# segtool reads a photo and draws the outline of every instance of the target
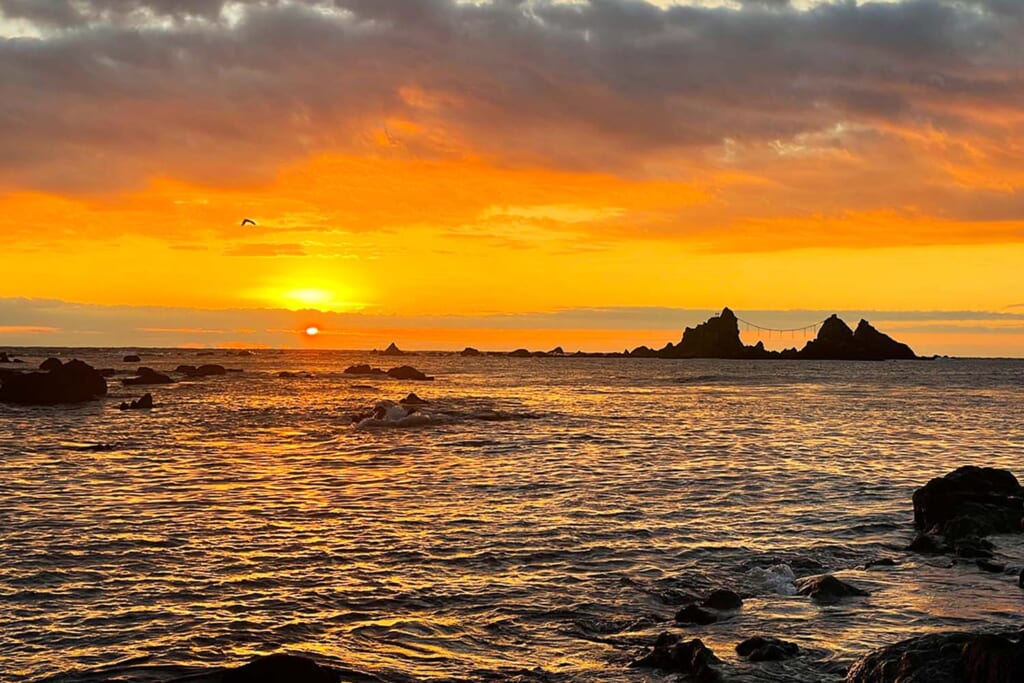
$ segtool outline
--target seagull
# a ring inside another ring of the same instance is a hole
[[[250,225],[255,226],[258,224],[253,220],[248,218],[244,218],[241,222],[241,226],[243,227],[247,225]]]

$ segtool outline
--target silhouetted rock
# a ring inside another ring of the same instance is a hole
[[[131,378],[122,379],[122,384],[126,386],[143,385],[166,384],[172,383],[175,381],[167,375],[159,372],[151,368],[143,366],[138,368],[136,376]]]
[[[796,579],[795,583],[798,594],[810,597],[814,601],[823,604],[833,604],[846,597],[867,596],[869,593],[848,583],[844,582],[830,574],[823,574]]]
[[[528,349],[521,348],[513,351],[508,354],[509,357],[518,358],[526,358],[534,356]]]
[[[91,401],[105,396],[107,392],[106,381],[100,373],[83,361],[73,360],[63,363],[56,359],[50,359],[44,363],[48,369],[44,372],[12,373],[2,375],[0,390],[0,402],[5,402],[29,405],[50,405]]]
[[[344,370],[344,374],[357,375],[385,375],[386,373],[383,369],[371,367],[369,364],[358,364],[349,367]]]
[[[177,373],[186,375],[187,376],[191,376],[196,373],[197,368],[196,366],[187,364],[181,364],[176,367],[174,371]]]
[[[876,360],[901,359],[917,359],[916,355],[907,344],[898,342],[877,330],[865,320],[861,319],[853,335],[854,341],[864,358]]]
[[[797,644],[771,637],[756,636],[747,639],[736,646],[736,653],[752,662],[763,661],[778,661],[791,658],[800,652]]]
[[[59,359],[51,357],[46,359],[40,364],[39,369],[46,371],[51,371],[56,370],[61,368],[63,364]]]
[[[699,683],[711,683],[721,680],[721,675],[714,667],[719,661],[712,651],[704,645],[700,638],[689,641],[682,641],[681,637],[664,631],[657,638],[651,649],[630,663],[630,667],[654,668],[667,672],[685,674],[689,680]]]
[[[381,355],[388,356],[399,356],[406,355],[404,351],[400,350],[393,341],[385,350],[381,352]]]
[[[390,377],[401,380],[430,381],[435,378],[428,376],[422,372],[410,366],[400,366],[388,370],[386,374]]]
[[[5,364],[10,363],[12,362],[10,358],[6,352],[0,352],[0,363],[4,363]]]
[[[713,623],[717,621],[718,617],[715,613],[694,604],[690,604],[677,611],[674,618],[677,623],[691,623],[701,625],[705,625]]]
[[[1024,680],[1024,648],[1021,643],[998,635],[949,632],[914,637],[873,651],[856,662],[847,673],[846,683],[1011,683]]]
[[[953,552],[958,557],[970,559],[981,558],[989,558],[993,557],[994,551],[994,545],[985,539],[973,536],[956,539],[953,545]]]
[[[124,356],[122,360],[126,363],[137,363],[141,361],[140,355],[130,354]]]
[[[1020,531],[1024,508],[1024,491],[1012,473],[1006,470],[968,466],[964,466],[942,477],[933,479],[913,493],[915,527],[929,532],[942,534],[949,540]]]
[[[233,355],[239,357],[250,357],[255,355],[253,351],[245,349],[235,351]]]
[[[646,346],[641,346],[631,350],[633,351],[624,352],[625,355],[636,358],[653,358],[658,356],[658,352]]]
[[[414,393],[409,393],[406,397],[400,400],[400,404],[411,405],[425,405],[429,402],[419,397]]]
[[[151,394],[147,393],[138,400],[133,400],[129,403],[123,401],[119,406],[119,410],[141,410],[153,408],[153,399]]]
[[[465,347],[460,353],[461,356],[466,357],[472,357],[481,356],[482,354],[478,349],[471,347]]]
[[[243,666],[225,671],[221,675],[221,683],[338,683],[341,677],[338,673],[320,665],[308,658],[285,654],[275,654],[259,658]]]
[[[736,593],[727,589],[719,589],[714,591],[706,598],[701,603],[702,606],[720,610],[726,610],[737,609],[741,607],[743,603],[742,598]]]
[[[822,325],[815,339],[807,343],[798,355],[799,358],[816,360],[872,360],[913,359],[917,358],[909,346],[898,342],[877,330],[865,320],[861,320],[855,333],[837,315],[833,314]]]
[[[714,358],[735,359],[748,357],[748,347],[744,346],[740,338],[737,317],[727,306],[719,316],[715,316],[693,328],[687,327],[679,344],[667,347],[665,355],[674,358]]]
[[[103,377],[107,378],[111,377],[115,375],[117,371],[112,368],[105,368],[97,370]]]
[[[204,377],[225,375],[227,371],[223,366],[216,364],[205,364],[197,367],[191,376],[196,377]]]
[[[562,356],[566,354],[561,346],[556,346],[553,350],[548,351],[546,355],[553,356]]]

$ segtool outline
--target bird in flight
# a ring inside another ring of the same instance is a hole
[[[247,225],[257,226],[255,225],[257,225],[255,221],[251,219],[247,218],[244,218],[241,222],[241,226],[243,227]]]

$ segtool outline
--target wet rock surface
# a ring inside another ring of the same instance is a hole
[[[915,637],[873,651],[856,662],[847,673],[846,683],[1015,683],[1024,680],[1024,648],[1019,638],[1013,640],[999,635],[956,632],[946,632]]]
[[[755,636],[745,640],[736,646],[736,653],[752,662],[765,661],[779,661],[791,658],[799,653],[799,648],[797,644],[772,637]]]
[[[141,398],[127,402],[123,402],[117,407],[121,410],[145,410],[153,408],[154,405],[152,395],[149,393],[145,393]]]
[[[400,366],[388,370],[386,374],[393,379],[420,381],[430,381],[435,378],[429,376],[422,372],[411,366]]]
[[[935,478],[913,493],[914,523],[916,528],[934,534],[940,534],[951,540],[1020,531],[1024,508],[1024,491],[1013,474],[1007,470],[986,467],[964,466],[942,477]]]
[[[721,674],[715,667],[719,660],[712,651],[699,639],[684,641],[679,635],[663,632],[657,638],[651,649],[630,663],[631,667],[652,668],[667,672],[684,674],[690,677],[690,680],[702,683],[722,680]]]
[[[807,596],[819,604],[834,604],[845,598],[868,596],[868,592],[841,580],[830,574],[824,574],[802,578],[795,581],[798,594]]]
[[[339,683],[341,679],[339,673],[321,665],[310,659],[300,656],[284,654],[275,654],[260,658],[237,668],[224,671],[218,678],[223,683]]]

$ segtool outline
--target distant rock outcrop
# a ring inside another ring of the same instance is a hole
[[[738,317],[728,308],[724,308],[720,314],[692,328],[687,327],[678,345],[670,343],[658,351],[642,346],[626,354],[631,357],[743,359],[867,360],[917,359],[911,348],[878,331],[865,320],[861,320],[856,331],[851,330],[835,313],[823,322],[815,339],[808,342],[802,350],[788,349],[780,352],[767,350],[761,341],[753,346],[744,345],[740,337]]]
[[[467,347],[460,352],[460,355],[464,357],[475,357],[483,355],[478,349],[471,347]]]
[[[143,366],[138,369],[135,377],[123,379],[122,384],[126,386],[143,385],[168,384],[175,382],[172,378],[151,368]]]
[[[406,355],[406,352],[400,350],[393,341],[385,350],[381,352],[381,355],[388,356],[399,356]]]
[[[343,371],[343,374],[364,376],[367,375],[386,375],[385,371],[382,369],[373,367],[368,364],[358,364],[356,365],[350,366]]]
[[[50,359],[45,362],[46,370],[41,372],[15,373],[3,374],[0,389],[0,402],[5,402],[28,405],[50,405],[85,402],[101,398],[107,394],[106,380],[98,371],[82,361],[74,360],[63,363],[56,359]]]
[[[422,372],[411,366],[400,366],[388,370],[386,374],[390,377],[401,380],[430,381],[435,378],[428,376]]]
[[[141,361],[140,356],[135,354],[130,354],[124,356],[122,360],[126,363],[137,363]]]

